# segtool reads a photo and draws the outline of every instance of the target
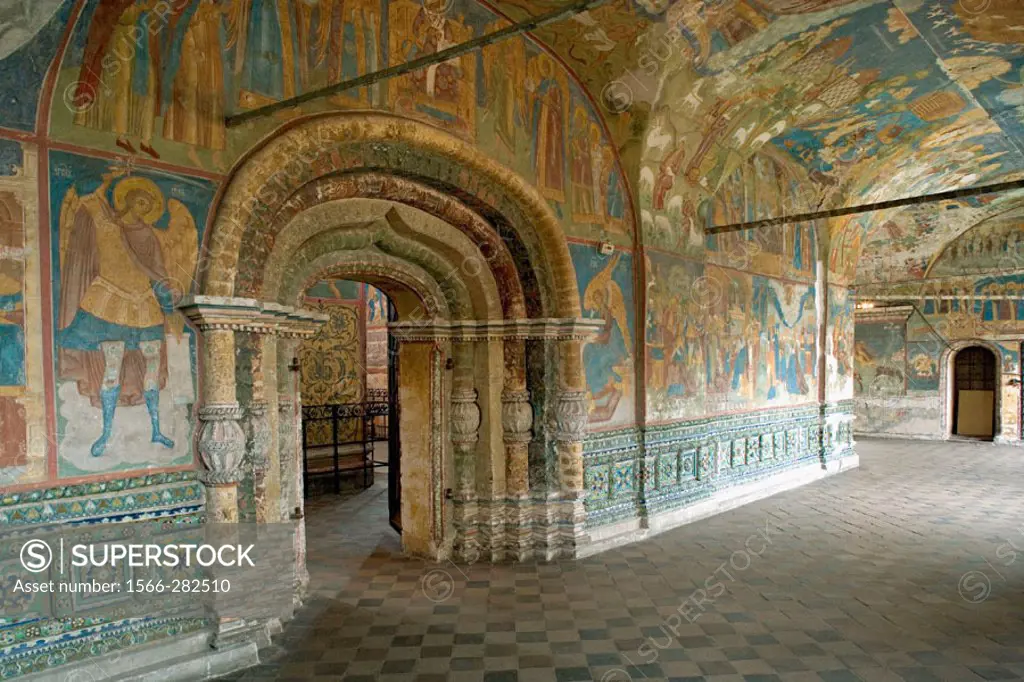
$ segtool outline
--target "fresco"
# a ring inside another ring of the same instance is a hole
[[[17,149],[17,163],[11,165],[7,173],[0,173],[0,484],[22,483],[40,479],[45,475],[45,434],[40,427],[44,422],[42,355],[40,344],[30,342],[42,334],[42,324],[39,288],[40,274],[37,197],[36,152],[34,147],[5,142],[0,149]]]
[[[986,221],[972,228],[947,245],[936,257],[929,269],[927,275],[934,278],[970,274],[979,274],[993,271],[1007,273],[1024,270],[1024,215],[1017,215]]]
[[[905,394],[907,354],[906,339],[906,320],[902,318],[898,319],[857,323],[855,331],[855,344],[854,348],[855,366],[854,382],[856,395],[860,397],[887,397]]]
[[[458,0],[436,11],[415,0],[338,0],[311,3],[304,0],[199,0],[190,3],[130,2],[123,0],[89,0],[76,26],[60,72],[54,97],[51,130],[65,141],[149,160],[159,160],[222,174],[251,145],[289,119],[321,110],[381,108],[438,126],[474,143],[533,182],[552,205],[571,234],[631,245],[631,214],[627,207],[625,182],[614,146],[607,139],[600,117],[564,68],[533,41],[519,37],[372,85],[347,91],[231,129],[224,128],[225,115],[259,107],[433,53],[503,26],[505,20],[474,1]],[[571,163],[573,146],[585,156]]]
[[[364,303],[366,385],[367,389],[384,390],[388,389],[388,334],[387,329],[389,301],[382,291],[368,284],[360,284]]]
[[[320,405],[359,402],[364,400],[367,389],[386,389],[388,385],[388,352],[387,339],[388,299],[379,289],[361,282],[331,279],[318,281],[307,289],[304,296],[304,307],[329,314],[330,321],[313,337],[303,342],[299,354],[304,405]]]
[[[939,388],[939,366],[940,356],[936,356],[937,344],[933,341],[913,341],[907,343],[907,388],[909,392],[920,391],[937,392]]]
[[[51,153],[50,197],[54,319],[55,323],[59,470],[64,477],[129,469],[192,463],[191,411],[195,401],[196,344],[193,331],[173,308],[174,302],[192,289],[200,242],[214,188],[209,182],[155,171],[126,168],[101,160],[60,152]]]
[[[864,231],[860,258],[856,263],[856,280],[860,285],[875,282],[892,282],[986,272],[993,270],[1010,271],[1024,267],[1024,239],[1017,237],[1024,214],[1024,192],[1017,190],[901,209],[876,212],[858,224]]]
[[[595,339],[585,345],[583,355],[587,384],[591,426],[603,427],[630,423],[635,413],[634,345],[636,337],[632,255],[618,250],[608,257],[599,253],[595,245],[571,243],[570,250],[576,272],[584,317],[603,320],[606,325],[605,330]]]
[[[647,409],[649,421],[664,421],[702,414],[705,391],[706,366],[704,360],[705,318],[705,302],[694,288],[694,282],[700,281],[704,268],[700,262],[675,258],[667,254],[652,252],[647,255],[647,316],[645,332],[646,352]]]
[[[777,280],[741,271],[653,252],[648,255],[648,295],[645,337],[647,345],[648,415],[651,420],[662,421],[766,406],[799,404],[817,399],[817,384],[815,288],[807,284]]]
[[[954,343],[985,339],[999,348],[1003,375],[1019,376],[1019,340],[992,340],[997,335],[1019,335],[1024,333],[1024,323],[1021,319],[985,322],[989,312],[986,308],[994,302],[966,295],[961,299],[948,299],[949,289],[944,294],[935,294],[935,298],[925,298],[912,308],[904,307],[903,315],[887,320],[878,318],[885,312],[874,311],[858,320],[856,326],[857,349],[856,370],[858,381],[855,408],[858,418],[857,430],[864,433],[882,433],[930,438],[944,438],[948,427],[942,413],[946,405],[943,381],[948,379],[943,366]],[[1002,433],[1014,438],[1018,427],[1019,387],[1005,382],[1002,389]],[[987,283],[975,283],[977,296],[983,296]],[[981,278],[1003,280],[1000,284],[1014,281],[1013,276],[998,278]],[[1020,275],[1015,282],[1024,285],[1024,275]]]
[[[0,110],[0,126],[26,131],[35,130],[38,102],[46,73],[55,54],[75,0],[35,0],[31,2],[13,2],[0,5],[0,101],[4,102]]]
[[[788,282],[783,282],[715,266],[707,265],[706,275],[710,283],[706,312],[705,359],[707,382],[707,405],[709,410],[750,406],[795,404],[817,399],[816,318],[814,307],[814,287]]]
[[[388,80],[389,97],[395,104],[396,112],[413,117],[444,123],[446,129],[472,140],[475,135],[477,64],[476,54],[468,54]],[[464,17],[455,12],[448,14],[430,11],[426,5],[412,0],[393,0],[387,4],[389,40],[389,66],[405,63],[463,42],[472,37],[474,30]]]
[[[1024,63],[1024,50],[1021,45],[1020,33],[1024,28],[1024,8],[1014,0],[988,0],[977,7],[955,0],[899,0],[897,4],[940,58],[944,60],[951,75],[959,81],[994,119],[1019,150],[1024,148],[1024,92],[1021,74]]]
[[[361,319],[362,308],[359,300],[351,301],[307,297],[304,305],[309,309],[329,315],[329,321],[312,337],[303,341],[298,354],[299,358],[303,405],[321,405],[360,402],[363,398],[365,386],[364,345],[364,329]]]
[[[25,291],[26,281],[25,262],[27,255],[26,232],[23,220],[23,208],[17,198],[11,192],[0,193],[0,316],[0,386],[9,387],[26,385],[25,366]]]
[[[961,93],[929,44],[889,3],[833,3],[819,5],[823,11],[777,18],[767,16],[737,41],[722,39],[714,20],[697,11],[692,23],[702,23],[708,39],[705,62],[672,61],[672,69],[665,69],[644,141],[638,188],[645,243],[693,256],[698,249],[691,226],[782,215],[809,208],[828,208],[983,183],[1024,167],[1020,150],[983,108]],[[841,233],[867,227],[856,220],[844,220],[833,233],[833,271],[846,274],[842,281],[851,281],[864,235]],[[714,211],[701,207],[712,200]]]
[[[830,401],[849,399],[854,395],[853,377],[854,371],[854,361],[853,352],[855,345],[854,299],[850,289],[840,286],[829,286],[828,291],[828,327],[826,341],[826,398]]]
[[[728,225],[807,210],[801,195],[801,185],[792,163],[766,154],[757,154],[745,165],[735,170],[723,183],[722,187],[710,200],[703,202],[697,212],[704,227]],[[708,261],[770,276],[813,281],[815,277],[817,254],[817,234],[813,224],[796,224],[706,236],[705,243]]]

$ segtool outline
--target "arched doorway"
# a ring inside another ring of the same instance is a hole
[[[980,346],[969,346],[958,351],[954,356],[953,369],[953,410],[952,435],[990,440],[994,437],[996,425],[996,407],[998,384],[998,364],[995,354],[987,348]]]
[[[303,294],[302,307],[327,315],[329,319],[312,338],[303,341],[299,350],[300,380],[302,396],[304,482],[305,498],[321,507],[337,505],[354,494],[365,499],[379,497],[382,482],[392,498],[392,527],[400,532],[397,491],[397,467],[400,462],[397,433],[397,351],[387,325],[397,319],[394,307],[383,292],[367,283],[344,280],[321,280]]]
[[[200,293],[182,306],[202,332],[204,400],[200,448],[212,517],[231,520],[234,473],[246,449],[265,452],[249,458],[266,462],[264,516],[268,521],[290,511],[301,519],[302,499],[295,456],[301,399],[289,366],[298,338],[311,333],[323,320],[300,307],[301,295],[313,281],[327,277],[366,282],[382,290],[395,305],[396,320],[390,324],[400,367],[401,509],[402,543],[406,553],[438,559],[456,555],[469,560],[571,556],[585,543],[581,444],[587,421],[581,347],[603,324],[582,319],[574,270],[560,225],[546,201],[521,178],[456,138],[427,125],[388,115],[333,114],[308,118],[287,128],[240,163],[224,193],[204,248]],[[252,346],[249,365],[234,361],[237,346]]]

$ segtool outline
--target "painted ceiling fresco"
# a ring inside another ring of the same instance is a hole
[[[863,285],[879,282],[909,281],[952,274],[970,274],[1021,266],[1014,256],[1013,242],[1004,250],[988,245],[990,235],[1002,244],[1018,234],[1024,243],[1024,190],[996,195],[985,195],[969,199],[881,212],[862,222],[867,225],[861,257],[857,265],[856,284]],[[959,248],[975,239],[979,240],[979,247]]]
[[[560,0],[326,0],[143,2],[120,0],[43,0],[0,8],[0,55],[22,55],[0,61],[1,126],[26,132],[43,126],[65,143],[222,174],[254,140],[301,113],[333,108],[383,108],[437,124],[481,146],[534,182],[553,204],[571,235],[632,245],[630,198],[637,200],[649,245],[685,255],[703,247],[699,228],[802,210],[844,206],[1019,177],[1024,169],[1024,4],[1016,0],[611,0],[589,11],[450,62],[291,110],[233,131],[220,124],[225,113],[253,108],[415,58],[566,5]],[[867,273],[927,267],[922,241],[944,243],[986,216],[984,207],[966,205],[955,229],[930,231],[953,213],[947,206],[831,223],[838,273],[850,280],[862,247],[896,233],[884,254],[868,249]],[[51,103],[37,111],[40,85],[71,18],[76,19],[58,70]],[[772,176],[738,197],[736,185],[766,173]],[[207,53],[223,54],[223,61],[192,58]],[[142,25],[158,27],[137,41]]]
[[[638,192],[647,243],[683,253],[658,225],[723,225],[714,213],[723,193],[734,206],[725,222],[739,222],[805,210],[836,208],[1017,178],[1024,174],[1024,104],[1021,74],[1024,63],[1024,4],[1011,0],[986,2],[983,11],[969,12],[952,0],[829,2],[737,2],[707,3],[677,15],[681,42],[663,25],[661,45],[691,58],[666,58],[661,69],[637,67],[630,72],[631,92],[620,100],[639,106],[639,92],[649,93],[650,121],[644,138]],[[851,279],[863,244],[879,235],[877,222],[892,219],[879,213],[832,222],[834,271]],[[918,252],[922,236],[938,247],[986,215],[983,201],[973,217],[943,236],[915,226],[900,243],[890,241],[885,261],[873,269],[902,268],[909,259],[928,260],[932,255]],[[766,157],[792,181],[780,185],[780,195],[774,203],[761,201],[748,192],[737,200],[733,177],[746,167],[763,163]],[[900,220],[914,226],[943,222],[943,208],[935,206],[917,210]],[[693,21],[707,33],[692,33]],[[672,22],[674,5],[664,16]]]

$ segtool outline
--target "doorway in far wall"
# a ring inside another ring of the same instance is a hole
[[[390,524],[399,533],[401,511],[399,487],[398,388],[397,350],[387,326],[398,318],[393,303],[384,292],[368,283],[328,278],[316,282],[306,290],[302,301],[305,307],[327,315],[329,319],[299,350],[303,407],[302,437],[304,490],[306,497],[317,497],[322,505],[326,495],[368,494],[372,497],[387,491]]]
[[[995,432],[995,414],[998,364],[994,353],[987,348],[980,346],[970,346],[958,351],[954,359],[953,386],[953,413],[952,434],[956,436],[992,440]]]

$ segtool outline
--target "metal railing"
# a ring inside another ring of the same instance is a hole
[[[372,473],[375,468],[387,466],[389,462],[375,460],[374,443],[388,440],[389,423],[392,410],[385,390],[382,395],[372,390],[367,392],[368,400],[356,403],[302,406],[302,433],[304,489],[307,497],[319,493],[323,486],[315,488],[310,485],[312,481],[332,480],[334,493],[341,493],[342,474],[361,474],[364,489],[373,483]]]

